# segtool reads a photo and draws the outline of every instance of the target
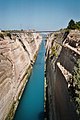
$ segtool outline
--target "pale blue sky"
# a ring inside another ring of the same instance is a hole
[[[66,27],[70,19],[75,19],[73,20],[79,21],[80,19],[80,0],[0,0],[0,28],[3,29],[29,29],[46,30],[58,30],[58,29]]]

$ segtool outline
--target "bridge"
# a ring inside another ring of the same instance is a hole
[[[33,30],[35,31],[29,30],[13,30],[9,32],[12,33],[49,33],[57,32],[59,31],[50,30],[52,31],[48,30],[50,31],[45,30],[37,31]]]
[[[30,33],[52,33],[57,31],[33,31]]]

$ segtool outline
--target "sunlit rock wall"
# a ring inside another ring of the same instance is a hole
[[[25,83],[26,81],[27,83],[27,79],[24,79],[27,74],[28,77],[28,71],[29,73],[32,68],[32,66],[34,62],[40,45],[42,38],[39,34],[40,33],[30,33],[24,32],[26,33],[11,33],[11,38],[7,36],[4,35],[4,34],[6,33],[1,33],[5,36],[4,37],[4,40],[1,36],[0,39],[0,120],[5,120],[11,110],[13,105],[19,98],[20,93]]]

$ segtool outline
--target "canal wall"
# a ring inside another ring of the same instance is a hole
[[[80,57],[80,53],[77,46],[74,48],[73,46],[69,45],[70,36],[73,35],[73,37],[75,36],[79,36],[75,38],[77,39],[80,38],[80,33],[73,31],[72,31],[67,35],[65,39],[64,38],[65,32],[60,32],[54,33],[50,35],[49,36],[47,40],[46,47],[46,57],[47,55],[46,62],[46,72],[47,88],[46,87],[47,93],[47,106],[48,120],[78,120],[78,117],[76,113],[76,109],[74,103],[71,98],[69,94],[68,87],[71,80],[70,78],[72,77],[74,67],[76,62]],[[60,36],[60,40],[59,38]],[[68,43],[67,41],[68,39]]]
[[[24,31],[22,33],[20,32],[10,32],[12,33],[5,31],[7,32],[2,31],[4,32],[0,32],[0,120],[10,120],[12,119],[18,104],[21,96],[29,77],[38,52],[38,50],[42,40],[42,38],[39,33],[32,33]]]

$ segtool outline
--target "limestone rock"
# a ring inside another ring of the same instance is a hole
[[[0,38],[0,120],[5,120],[9,113],[14,102],[16,102],[18,98],[20,92],[24,84],[23,77],[24,79],[25,74],[27,74],[27,71],[30,66],[33,63],[30,61],[34,61],[35,59],[35,55],[36,55],[39,48],[39,46],[41,42],[42,38],[41,37],[38,33],[30,33],[25,32],[21,33],[11,33],[11,38],[10,40],[9,36],[5,36],[3,40],[3,38]],[[26,79],[25,81],[27,81]]]

